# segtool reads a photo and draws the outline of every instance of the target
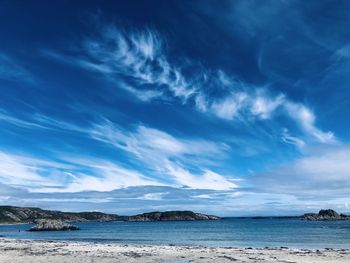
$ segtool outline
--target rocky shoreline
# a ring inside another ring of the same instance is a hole
[[[310,213],[304,214],[302,218],[303,220],[312,221],[329,221],[346,220],[350,220],[350,216],[342,214],[339,214],[335,211],[331,209],[327,209],[325,210],[320,210],[318,214],[316,213]]]

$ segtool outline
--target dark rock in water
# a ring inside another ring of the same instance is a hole
[[[141,214],[133,216],[127,216],[122,219],[125,221],[139,221],[144,222],[165,221],[186,221],[207,220],[218,220],[222,218],[216,216],[210,215],[206,215],[198,213],[195,213],[191,211],[168,211],[166,212],[154,212]]]
[[[350,216],[349,216],[342,214],[339,215],[337,212],[331,209],[328,209],[324,210],[320,210],[318,214],[314,213],[310,213],[304,214],[302,218],[303,220],[314,221],[323,221],[346,220],[350,220]]]
[[[29,229],[28,231],[71,231],[78,230],[80,229],[76,226],[71,225],[59,220],[55,220],[39,219],[41,220],[36,220],[36,225]]]

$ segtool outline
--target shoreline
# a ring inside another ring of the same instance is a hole
[[[183,247],[217,249],[225,248],[230,249],[261,250],[268,249],[266,250],[273,249],[278,250],[282,249],[285,250],[289,250],[316,251],[339,251],[350,251],[350,246],[339,247],[323,246],[325,247],[305,246],[293,246],[282,244],[281,246],[277,245],[266,246],[264,245],[260,246],[248,245],[222,245],[218,246],[205,244],[177,243],[149,243],[127,242],[123,240],[119,241],[109,240],[96,240],[88,239],[84,240],[64,239],[56,239],[24,238],[20,238],[4,236],[0,235],[0,244],[2,240],[7,241],[19,242],[23,241],[37,243],[35,242],[46,243],[65,243],[74,244],[89,245],[93,244],[100,245],[105,245],[112,246],[110,245],[123,246],[128,246],[163,247]],[[47,231],[50,232],[61,232],[59,231]]]
[[[82,263],[91,262],[99,262],[103,263],[118,262],[140,262],[144,263],[153,262],[176,263],[203,262],[207,263],[212,262],[255,262],[259,261],[270,262],[303,262],[307,263],[314,262],[349,262],[350,258],[350,249],[301,249],[280,247],[278,248],[249,248],[227,247],[184,246],[172,245],[156,245],[105,243],[66,241],[17,239],[0,238],[0,262],[16,262],[20,263],[29,262],[36,262],[40,263],[49,262],[55,263],[62,262]]]

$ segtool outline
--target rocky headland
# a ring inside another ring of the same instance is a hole
[[[35,223],[36,220],[41,219],[56,220],[60,220],[66,222],[93,222],[97,221],[102,222],[119,220],[117,219],[121,218],[117,215],[108,214],[97,212],[81,212],[77,213],[71,212],[66,212],[47,210],[42,209],[38,208],[25,207],[5,206],[0,206],[0,223],[4,224],[25,223]]]
[[[326,221],[345,220],[350,220],[350,216],[342,214],[339,214],[335,211],[331,209],[322,209],[324,210],[320,210],[319,213],[307,213],[302,216],[303,221],[304,220],[311,221]]]

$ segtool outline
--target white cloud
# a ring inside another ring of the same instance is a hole
[[[116,126],[110,122],[106,121],[104,124],[95,124],[89,132],[92,138],[103,141],[131,153],[140,158],[147,159],[154,158],[156,162],[158,158],[165,157],[167,158],[172,157],[182,157],[186,155],[191,155],[205,158],[213,155],[218,156],[223,156],[228,147],[226,144],[213,142],[199,139],[179,139],[163,131],[147,127],[141,125],[137,127],[135,132],[127,132]]]
[[[11,169],[3,169],[3,173],[9,176],[11,170],[22,169],[15,178],[28,175],[33,180],[44,180],[40,173],[46,174],[47,179],[57,184],[51,186],[47,181],[41,188],[33,184],[32,188],[25,184],[23,185],[31,191],[48,192],[75,192],[91,190],[105,191],[132,186],[165,184],[181,186],[185,185],[191,187],[210,187],[214,189],[235,187],[235,185],[228,181],[224,177],[205,168],[199,168],[203,173],[196,175],[180,167],[183,164],[200,167],[213,164],[213,160],[224,159],[229,146],[223,143],[217,143],[200,139],[181,139],[159,130],[140,125],[132,132],[123,130],[106,120],[101,124],[94,124],[91,128],[79,126],[41,115],[34,115],[33,122],[23,123],[22,119],[16,119],[15,123],[27,128],[29,124],[48,129],[58,129],[76,132],[111,145],[132,155],[131,160],[135,159],[148,167],[156,174],[160,181],[153,180],[136,171],[129,170],[109,161],[71,158],[67,160],[62,153],[57,158],[65,163],[58,163],[46,165],[38,159],[33,159],[32,163],[33,167],[26,170],[22,162],[13,163]],[[79,171],[83,167],[87,168],[91,174]],[[5,120],[13,123],[11,116]],[[70,163],[70,167],[66,167],[66,163]],[[181,173],[188,175],[180,177]],[[22,156],[20,160],[25,160]]]
[[[223,158],[229,148],[226,144],[197,139],[177,138],[163,131],[140,125],[133,131],[126,131],[117,127],[107,120],[101,124],[96,124],[90,128],[84,128],[40,115],[35,115],[35,120],[45,128],[50,127],[77,132],[108,144],[132,155],[131,159],[136,159],[151,170],[156,179],[152,179],[139,172],[124,168],[117,164],[106,160],[94,159],[90,157],[79,158],[72,156],[68,158],[66,153],[56,156],[58,162],[50,162],[36,158],[12,155],[4,153],[0,154],[3,160],[0,166],[0,177],[6,179],[9,185],[16,185],[34,192],[77,192],[93,190],[98,191],[109,191],[130,186],[163,185],[187,186],[192,188],[219,189],[228,189],[236,186],[224,177],[205,168],[198,168],[203,171],[198,174],[193,174],[182,168],[182,164],[201,167],[212,163],[213,157],[217,160]]]
[[[0,121],[6,122],[16,126],[18,127],[27,128],[39,128],[43,129],[44,127],[45,129],[48,128],[44,126],[32,121],[27,121],[20,118],[18,118],[12,115],[6,111],[0,108]]]
[[[257,96],[254,100],[252,104],[252,110],[251,110],[254,115],[258,116],[262,119],[268,119],[273,112],[280,106],[285,102],[285,96],[281,95],[276,96],[278,97],[269,98],[271,97],[263,96]]]
[[[202,92],[198,92],[196,96],[195,97],[195,105],[198,110],[204,112],[206,112],[208,107],[208,101],[206,97]]]
[[[101,163],[96,162],[87,166],[89,168],[99,175],[95,176],[83,175],[79,175],[62,191],[68,192],[95,191],[110,191],[131,186],[154,185],[161,185],[154,180],[148,178],[138,172],[123,168],[115,164],[106,162],[99,162]],[[82,165],[81,163],[78,165]]]
[[[128,169],[110,161],[94,158],[80,158],[66,154],[61,156],[61,160],[68,163],[74,167],[69,171],[71,178],[70,182],[66,184],[60,189],[47,187],[45,188],[37,188],[36,192],[70,192],[93,191],[110,191],[117,189],[133,186],[162,185],[162,184],[134,170]],[[81,170],[85,170],[89,172],[81,172]]]
[[[141,32],[126,34],[119,31],[113,28],[109,28],[105,31],[109,34],[103,34],[101,39],[93,41],[89,41],[85,43],[85,51],[96,61],[97,59],[96,67],[91,67],[91,61],[88,61],[88,68],[96,69],[110,78],[115,78],[117,73],[132,77],[138,88],[132,87],[129,85],[123,85],[132,93],[142,100],[147,101],[153,98],[164,95],[165,92],[169,92],[175,97],[180,99],[183,103],[187,103],[192,97],[195,101],[195,104],[198,110],[212,113],[221,118],[228,119],[233,119],[240,117],[248,112],[255,117],[265,119],[269,118],[272,112],[283,102],[284,96],[269,97],[262,89],[249,91],[241,83],[227,75],[223,71],[219,70],[216,72],[204,71],[195,73],[190,76],[185,77],[181,69],[186,67],[185,65],[177,66],[171,64],[166,56],[163,47],[161,38],[153,31],[148,30]],[[214,98],[203,92],[203,86],[214,86],[214,89],[231,90],[229,93],[222,97]],[[147,89],[138,87],[147,84]],[[163,91],[164,87],[167,89]]]
[[[122,83],[120,83],[119,86],[120,87],[131,93],[133,93],[136,97],[142,101],[143,101],[147,102],[158,97],[161,97],[163,94],[163,92],[158,90],[140,90],[133,87],[129,85]]]
[[[240,93],[233,94],[229,97],[223,98],[222,100],[214,101],[211,106],[211,110],[215,113],[214,114],[221,118],[230,120],[235,119],[239,116],[240,116],[240,111],[244,108],[246,107],[247,101],[249,99],[247,94],[246,93],[238,92]]]
[[[101,125],[97,125],[90,131],[93,138],[97,139],[130,153],[145,165],[150,168],[155,172],[165,181],[170,180],[170,183],[179,186],[184,186],[201,189],[212,189],[219,190],[237,187],[225,177],[207,169],[202,169],[202,174],[194,174],[183,168],[181,163],[185,163],[190,165],[205,166],[208,159],[219,159],[223,158],[228,147],[224,144],[201,140],[193,140],[176,138],[169,134],[161,131],[143,126],[138,126],[135,132],[126,132],[107,122]]]
[[[0,108],[0,122],[4,122],[21,128],[32,129],[60,130],[72,131],[77,132],[83,133],[87,130],[75,124],[60,120],[41,114],[36,113],[31,115],[26,119],[18,117]]]
[[[90,190],[101,191],[110,191],[116,189],[132,186],[151,185],[161,185],[160,183],[143,175],[135,171],[127,169],[109,161],[84,157],[85,158],[75,158],[77,157],[66,158],[67,154],[62,155],[58,162],[49,161],[24,155],[17,155],[5,152],[0,152],[0,178],[8,185],[14,186],[29,190],[31,192],[77,192]]]
[[[154,193],[149,193],[145,194],[137,199],[145,200],[158,201],[159,201],[163,200],[163,196],[167,195],[169,193],[167,192],[162,192],[156,193],[156,192]]]
[[[297,137],[290,135],[288,129],[284,128],[281,135],[281,139],[286,143],[294,145],[300,149],[304,148],[306,145],[306,143],[301,139]]]
[[[238,187],[233,183],[228,179],[221,175],[209,170],[204,170],[202,174],[196,175],[191,173],[187,170],[183,168],[179,165],[169,162],[168,162],[165,168],[170,175],[174,177],[178,184],[182,185],[187,186],[194,189],[200,189],[223,190],[227,190]]]
[[[311,136],[318,141],[324,143],[332,143],[336,141],[334,134],[331,132],[324,132],[316,127],[315,124],[315,116],[311,110],[309,109],[304,105],[299,103],[287,102],[283,105],[289,116],[297,122],[297,123],[307,135]]]
[[[87,69],[102,73],[108,79],[119,83],[119,87],[128,91],[143,101],[150,101],[154,99],[177,99],[184,104],[194,104],[195,108],[202,112],[212,114],[222,119],[243,121],[266,120],[272,120],[274,113],[278,112],[286,115],[296,122],[302,130],[308,137],[323,143],[333,142],[335,138],[331,132],[325,132],[316,127],[314,115],[311,110],[301,103],[293,102],[285,94],[271,94],[267,87],[261,88],[242,82],[220,70],[210,70],[194,66],[194,63],[187,59],[186,62],[171,63],[164,47],[164,42],[158,33],[149,29],[143,31],[129,32],[122,32],[111,25],[102,29],[98,37],[85,41],[83,49],[86,53],[85,58],[74,58],[49,52],[51,57],[81,66]],[[190,71],[192,74],[183,74]]]
[[[49,161],[45,161],[38,159],[9,153],[5,152],[0,152],[0,178],[2,178],[2,181],[9,185],[13,185],[26,188],[35,188],[43,185],[58,186],[61,184],[55,180],[47,175],[49,169],[52,174],[56,170],[60,168],[69,168],[69,166]]]
[[[299,160],[294,164],[294,168],[299,174],[303,174],[310,179],[321,181],[332,182],[342,181],[345,182],[350,180],[350,148],[346,147],[340,147],[342,148],[331,149],[324,152],[319,153],[315,153],[315,155],[306,157]]]
[[[148,90],[130,88],[130,85],[126,86],[130,92],[141,98],[148,95],[142,95],[142,93],[146,93],[150,94],[150,90],[154,96],[162,92],[156,89],[163,85],[175,96],[186,100],[195,90],[176,67],[171,66],[163,55],[162,41],[155,31],[148,30],[127,34],[119,31],[112,27],[108,27],[103,32],[101,39],[86,41],[84,45],[84,49],[95,62],[83,60],[79,60],[78,64],[92,70],[98,71],[114,79],[117,74],[123,74],[133,78],[135,85],[155,85],[158,87],[148,87]]]
[[[324,146],[309,150],[308,154],[297,159],[293,162],[272,168],[262,174],[253,177],[254,182],[258,187],[268,192],[281,192],[303,197],[310,196],[324,196],[322,197],[334,196],[334,197],[343,195],[347,196],[350,189],[350,165],[349,161],[350,151],[350,146]]]
[[[279,95],[275,97],[268,95],[267,91],[263,89],[256,89],[256,91],[249,93],[249,91],[235,91],[230,95],[218,100],[214,100],[211,105],[210,111],[220,118],[231,120],[238,119],[243,121],[248,119],[251,117],[259,119],[270,119],[271,115],[277,110],[277,108],[283,105],[285,100],[285,95]]]

